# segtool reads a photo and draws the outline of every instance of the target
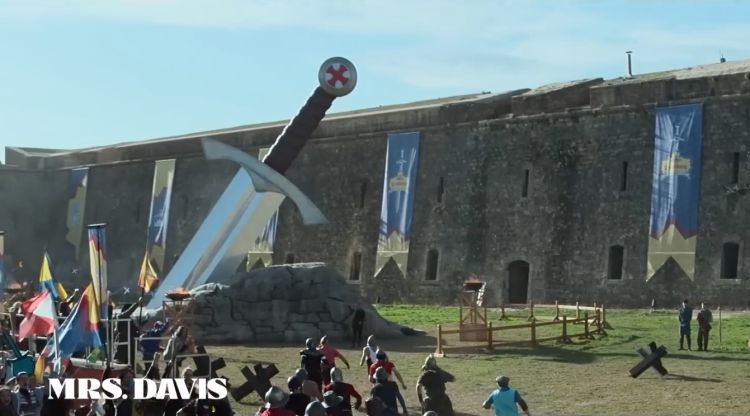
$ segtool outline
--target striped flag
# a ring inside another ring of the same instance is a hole
[[[56,281],[52,275],[51,268],[51,261],[48,253],[45,251],[39,277],[39,289],[38,293],[48,290],[51,294],[54,301],[58,301],[67,299],[68,295],[62,284]]]
[[[50,334],[55,330],[57,323],[55,308],[50,291],[46,289],[29,300],[22,303],[21,310],[25,317],[19,326],[18,335],[19,339],[27,338],[33,335],[46,336]]]

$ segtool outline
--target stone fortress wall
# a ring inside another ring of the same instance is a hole
[[[511,293],[511,279],[517,288],[528,275],[526,300],[597,303],[626,306],[677,305],[682,298],[734,307],[750,307],[750,256],[743,245],[750,237],[750,200],[741,189],[750,179],[750,61],[737,61],[611,80],[589,79],[497,94],[485,93],[329,115],[286,174],[329,217],[330,225],[304,227],[289,201],[281,206],[274,262],[324,262],[349,278],[357,252],[362,260],[358,280],[348,280],[371,301],[454,303],[463,278],[473,274],[488,282],[487,300],[494,304],[516,300],[524,291]],[[110,287],[135,285],[145,243],[154,160],[177,158],[167,243],[167,269],[183,249],[237,169],[232,163],[202,159],[200,139],[209,136],[253,154],[271,144],[286,123],[280,122],[77,151],[57,152],[20,148],[6,148],[6,165],[0,169],[0,229],[6,230],[6,254],[26,262],[25,278],[35,279],[44,246],[55,259],[61,253],[65,230],[67,171],[74,166],[90,166],[85,223],[108,222]],[[704,120],[696,278],[692,282],[670,262],[647,283],[646,268],[656,106],[704,102]],[[420,131],[421,135],[419,170],[408,272],[404,278],[392,264],[374,277],[386,147],[388,132]],[[730,273],[735,259],[724,251],[738,243],[737,278]],[[620,260],[614,247],[622,247],[621,279],[609,269]],[[427,276],[427,261],[437,253],[437,275]],[[88,265],[85,244],[79,264]],[[66,282],[86,277],[60,276]]]

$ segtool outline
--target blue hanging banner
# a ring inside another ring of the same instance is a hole
[[[653,182],[650,219],[650,233],[648,249],[648,281],[670,258],[674,259],[690,279],[694,278],[696,238],[698,230],[698,215],[701,165],[702,125],[702,104],[657,108],[656,116]]]
[[[172,190],[172,185],[175,169],[175,159],[155,161],[154,175],[148,229],[147,245],[146,250],[152,261],[159,271],[163,271],[166,246],[166,239]]]
[[[410,238],[418,169],[419,145],[420,134],[417,132],[389,134],[386,156],[383,196],[380,221],[378,250],[376,260],[376,276],[392,257],[405,277],[406,276]]]
[[[68,184],[68,202],[66,224],[67,229],[63,262],[69,264],[73,265],[73,269],[77,267],[83,230],[83,225],[85,210],[87,184],[89,169],[88,167],[71,169]]]

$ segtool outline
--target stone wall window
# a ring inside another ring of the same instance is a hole
[[[528,197],[529,190],[530,170],[525,168],[524,173],[522,188],[522,195],[520,195],[524,198]]]
[[[350,275],[349,279],[355,281],[360,280],[361,262],[362,256],[360,252],[355,252],[352,257],[352,260],[350,270]]]
[[[721,267],[721,273],[720,277],[723,279],[737,279],[738,277],[739,244],[734,242],[728,242],[723,244]]]
[[[628,180],[628,162],[622,162],[622,167],[620,179],[620,191],[623,192],[627,190]]]
[[[733,155],[732,173],[731,178],[731,184],[738,184],[739,182],[740,157],[740,153],[738,152],[734,152]]]
[[[608,264],[608,268],[607,279],[618,280],[622,279],[623,269],[624,247],[617,245],[609,247]]]
[[[431,281],[437,280],[438,269],[439,259],[439,252],[435,249],[428,250],[426,269],[425,279]]]
[[[436,202],[438,203],[442,203],[443,201],[444,187],[444,177],[440,176],[439,181],[437,189]]]
[[[295,262],[295,255],[292,253],[287,253],[285,259],[285,264],[294,264]]]
[[[361,209],[365,207],[366,196],[367,188],[367,182],[363,181],[361,184],[360,188],[360,192],[359,207]]]

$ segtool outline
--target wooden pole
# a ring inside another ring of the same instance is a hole
[[[575,307],[576,305],[576,319],[580,319],[580,315],[579,302],[576,302]]]
[[[494,350],[493,349],[493,335],[492,322],[490,321],[487,328],[487,343],[488,341],[487,349],[490,351]]]
[[[482,319],[485,324],[487,324],[488,320],[487,310],[487,306],[484,306],[484,314],[483,319]]]
[[[561,342],[566,343],[570,341],[567,334],[567,316],[563,315],[562,320],[562,331]]]
[[[505,312],[505,306],[503,302],[501,305],[501,313],[500,320],[509,320]]]
[[[721,308],[722,307],[718,306],[719,318],[719,340],[720,350],[722,347],[722,319]]]
[[[459,312],[460,314],[459,323],[461,327],[463,324],[463,302],[462,304],[461,302]]]
[[[529,315],[529,316],[527,320],[533,322],[535,321],[534,312],[534,304],[532,300],[529,304],[529,310],[530,308]]]
[[[584,331],[584,338],[589,339],[590,337],[589,331],[589,327],[588,312],[584,312],[584,326],[585,324]]]
[[[437,326],[437,344],[436,348],[435,355],[439,357],[444,357],[444,355],[442,345],[442,327],[439,323]]]
[[[559,304],[557,300],[555,300],[555,304],[556,314],[554,319],[552,320],[556,322],[559,321],[560,317],[559,316]]]
[[[537,345],[536,336],[536,325],[534,319],[533,321],[532,319],[530,329],[531,327],[531,344],[533,345]]]

